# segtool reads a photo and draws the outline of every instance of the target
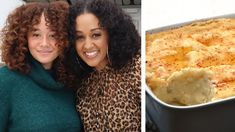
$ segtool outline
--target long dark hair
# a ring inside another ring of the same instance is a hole
[[[108,44],[108,55],[112,68],[116,69],[120,69],[126,65],[136,54],[139,54],[141,46],[140,42],[141,42],[140,36],[135,26],[132,21],[131,17],[124,12],[119,6],[113,3],[108,0],[94,0],[90,1],[79,1],[74,5],[70,7],[69,14],[69,25],[68,29],[69,33],[69,41],[70,45],[68,50],[66,53],[66,63],[69,69],[70,69],[79,77],[77,78],[82,78],[92,71],[93,68],[88,66],[81,58],[77,55],[75,47],[76,41],[76,18],[82,14],[87,13],[92,13],[98,18],[100,26],[107,30],[109,39]]]

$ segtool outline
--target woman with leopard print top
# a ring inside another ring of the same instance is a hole
[[[141,100],[140,96],[141,92],[140,49],[140,37],[130,17],[118,6],[107,0],[93,0],[93,1],[82,3],[77,3],[70,8],[69,21],[69,40],[71,44],[68,51],[66,52],[65,63],[67,67],[67,73],[74,73],[74,79],[68,81],[74,87],[78,87],[77,94],[77,103],[76,107],[80,114],[84,124],[85,131],[140,131],[141,125]]]

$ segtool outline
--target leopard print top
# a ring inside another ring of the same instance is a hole
[[[120,70],[115,70],[108,66],[107,66],[101,71],[96,71],[92,73],[87,79],[83,81],[82,85],[77,92],[77,103],[76,107],[79,112],[84,124],[85,131],[90,132],[107,132],[127,131],[136,132],[140,131],[141,127],[141,97],[140,99],[141,92],[141,78],[140,59],[140,55],[137,55],[132,62],[125,67]]]

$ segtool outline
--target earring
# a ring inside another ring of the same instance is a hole
[[[108,51],[108,48],[107,51],[107,56],[108,62],[111,66],[113,64],[111,63]]]

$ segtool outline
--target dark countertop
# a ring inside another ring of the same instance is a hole
[[[153,123],[151,119],[149,114],[146,112],[146,125],[145,123],[146,127],[145,125],[146,132],[160,132],[159,128]]]
[[[149,122],[146,122],[146,132],[160,132],[158,128],[156,128],[158,127],[153,124]]]

